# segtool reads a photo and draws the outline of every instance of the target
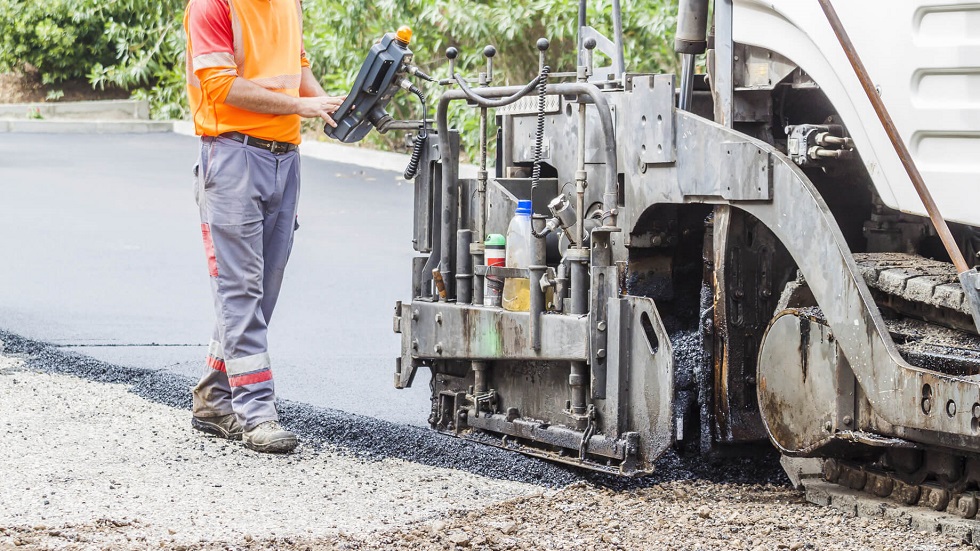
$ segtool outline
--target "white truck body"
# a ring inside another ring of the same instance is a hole
[[[980,226],[980,209],[976,208],[980,194],[980,2],[925,0],[870,0],[835,2],[836,10],[942,213],[947,220]],[[926,212],[888,138],[818,3],[814,0],[734,0],[734,42],[766,48],[785,56],[803,69],[817,82],[836,108],[849,131],[885,205],[904,212],[925,216]]]

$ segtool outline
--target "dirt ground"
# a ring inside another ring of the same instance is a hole
[[[785,485],[681,478],[629,489],[616,489],[589,482],[576,482],[558,489],[497,479],[405,461],[360,459],[340,449],[315,449],[305,445],[292,456],[269,456],[244,450],[239,443],[202,437],[189,429],[189,412],[138,397],[123,384],[102,383],[31,369],[22,359],[0,355],[0,510],[0,550],[169,549],[195,551],[280,549],[285,550],[603,550],[760,550],[923,551],[972,548],[948,536],[914,531],[884,519],[857,518],[806,503],[801,493]]]
[[[102,519],[86,524],[0,528],[0,549],[38,549],[138,549],[154,547],[193,551],[282,549],[290,551],[311,550],[398,550],[403,551],[477,549],[484,550],[686,550],[746,550],[933,551],[973,547],[936,534],[917,533],[883,520],[853,518],[805,503],[799,493],[786,488],[691,481],[677,481],[625,493],[584,484],[509,499],[487,506],[452,510],[429,521],[416,522],[404,527],[358,534],[341,531],[334,536],[313,538],[296,535],[269,538],[251,534],[222,540],[180,544],[165,541],[153,542],[140,535],[146,530],[140,521]]]
[[[48,101],[48,93],[56,93],[60,91],[62,95],[55,101],[85,101],[92,100],[125,99],[129,97],[129,93],[123,90],[115,89],[98,90],[93,88],[91,84],[83,80],[66,82],[55,85],[43,85],[37,72],[27,71],[23,73],[8,73],[0,74],[0,103],[31,103]]]

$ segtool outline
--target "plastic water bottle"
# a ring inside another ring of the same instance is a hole
[[[531,244],[531,223],[532,205],[530,200],[520,200],[514,216],[510,221],[506,236],[506,268],[528,268],[530,264]],[[512,311],[529,311],[529,278],[506,278],[504,282],[502,304],[504,309]]]
[[[492,266],[505,267],[505,236],[498,234],[489,234],[485,241],[485,262],[486,266]],[[502,298],[503,279],[496,276],[485,276],[484,293],[484,306],[500,307]]]

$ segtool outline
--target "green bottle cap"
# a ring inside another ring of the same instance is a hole
[[[488,234],[484,244],[487,247],[504,247],[506,244],[506,240],[504,235],[498,234]]]

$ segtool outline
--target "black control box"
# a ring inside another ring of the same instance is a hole
[[[344,143],[358,142],[368,134],[374,125],[386,114],[385,107],[399,87],[399,82],[405,75],[407,65],[411,62],[413,54],[408,48],[408,42],[398,38],[395,33],[388,33],[377,43],[373,45],[360,69],[353,86],[345,101],[333,115],[337,128],[326,126],[324,130],[327,135]]]

